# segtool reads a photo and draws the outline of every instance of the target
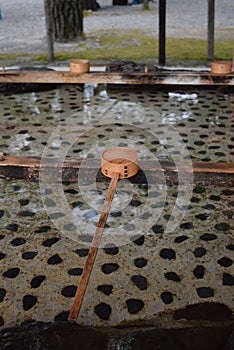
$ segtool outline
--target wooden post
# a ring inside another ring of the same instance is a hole
[[[208,30],[207,34],[208,54],[208,59],[210,60],[214,60],[214,37],[215,19],[215,0],[208,0]]]
[[[45,19],[46,26],[47,42],[47,49],[48,61],[51,62],[55,60],[54,51],[54,34],[52,20],[52,16],[50,0],[44,0]]]
[[[166,0],[159,0],[159,65],[165,65],[166,59],[165,49],[166,41]]]

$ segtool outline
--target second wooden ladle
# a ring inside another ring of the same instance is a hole
[[[76,320],[78,317],[89,280],[93,267],[99,246],[100,246],[102,235],[108,216],[117,185],[119,179],[128,178],[135,175],[139,171],[138,160],[138,156],[135,150],[130,148],[118,147],[110,148],[103,152],[101,162],[101,172],[107,177],[111,178],[111,180],[102,209],[99,220],[89,251],[77,290],[75,296],[73,304],[69,314],[69,320]]]

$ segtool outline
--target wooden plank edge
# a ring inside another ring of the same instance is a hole
[[[97,72],[80,74],[62,71],[18,71],[5,74],[4,73],[0,74],[0,83],[32,83],[55,84],[79,84],[90,83],[113,84],[137,84],[154,85],[158,84],[169,85],[223,85],[234,86],[234,74],[225,75],[215,74],[207,72],[192,72],[194,73],[186,72],[154,72],[145,73],[135,72]]]
[[[0,178],[11,179],[19,179],[38,180],[40,177],[49,181],[56,179],[60,179],[64,181],[76,181],[78,180],[88,182],[98,181],[99,182],[110,181],[100,173],[100,159],[89,159],[85,160],[77,158],[66,159],[65,163],[64,161],[54,158],[46,158],[42,160],[40,157],[24,157],[4,156],[4,159],[0,160]],[[153,161],[139,161],[140,171],[129,180],[133,183],[146,183],[153,184],[158,183],[170,185],[176,185],[181,182],[186,185],[209,185],[234,186],[234,163],[193,162],[192,165],[183,163],[176,167],[173,162],[165,161],[160,161],[160,167]],[[79,173],[81,167],[82,171]]]

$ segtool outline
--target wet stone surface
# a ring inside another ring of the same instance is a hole
[[[227,217],[223,211],[224,206],[232,209],[231,198],[223,188],[206,188],[202,191],[194,188],[193,194],[198,200],[191,202],[182,222],[173,233],[165,233],[166,227],[174,203],[176,188],[171,187],[167,193],[167,203],[156,225],[161,229],[155,229],[155,224],[148,230],[148,218],[141,221],[141,231],[143,236],[134,236],[136,229],[130,237],[128,244],[121,246],[106,244],[99,251],[80,317],[80,323],[98,325],[108,324],[113,325],[120,324],[124,321],[133,322],[140,319],[151,320],[153,314],[174,310],[184,309],[187,305],[209,301],[209,303],[222,303],[231,313],[233,292],[233,246],[232,242],[233,220]],[[12,321],[17,324],[29,319],[54,321],[70,309],[88,252],[89,243],[83,243],[84,232],[87,237],[92,237],[99,216],[89,217],[82,215],[88,211],[87,203],[80,207],[79,216],[86,224],[91,232],[85,232],[84,226],[76,229],[77,236],[82,238],[74,242],[70,230],[59,231],[48,217],[39,194],[39,183],[27,181],[13,181],[1,180],[1,191],[4,195],[1,200],[1,207],[5,214],[0,218],[1,230],[4,234],[1,240],[1,286],[0,295],[2,326],[12,325]],[[138,185],[133,185],[131,191],[143,203],[137,207],[144,206],[144,195]],[[122,216],[111,216],[107,224],[116,229],[121,225]],[[36,214],[27,216],[18,215],[21,211],[22,198],[29,200],[25,208]],[[82,201],[81,193],[72,194],[67,191],[67,202]],[[130,220],[132,211],[135,207],[128,203],[123,213],[124,219]],[[211,213],[206,221],[196,218],[196,213]],[[229,229],[219,231],[216,226],[220,222],[225,222]],[[65,184],[64,189],[78,189],[77,184]],[[108,184],[101,184],[102,192],[105,193]],[[17,230],[9,229],[9,225],[17,225]],[[212,210],[202,208],[207,205],[212,206]],[[214,319],[220,314],[220,310],[214,313]],[[159,199],[153,197],[153,203]]]
[[[202,304],[201,310],[206,310],[204,303],[219,304],[227,311],[222,320],[230,321],[230,313],[233,307],[233,231],[234,189],[219,187],[167,187],[163,185],[135,185],[120,180],[103,236],[102,247],[99,251],[81,311],[79,323],[91,326],[113,326],[126,324],[157,322],[157,326],[163,327],[166,323],[172,327],[175,322],[183,322],[185,311],[187,306]],[[41,155],[47,143],[46,155],[57,156],[65,148],[68,156],[96,158],[103,149],[111,145],[136,146],[142,159],[181,159],[186,161],[188,155],[181,146],[186,145],[192,160],[224,162],[233,160],[233,95],[217,91],[200,91],[171,93],[154,91],[145,93],[141,91],[127,92],[106,91],[104,87],[87,86],[84,92],[77,87],[71,86],[48,92],[0,96],[0,108],[2,116],[0,150],[12,155]],[[107,183],[59,183],[54,180],[43,184],[36,181],[19,181],[0,180],[0,219],[0,326],[4,328],[32,320],[49,322],[66,320],[77,288],[108,185]],[[211,321],[217,321],[221,309],[214,307]],[[202,319],[202,312],[198,311],[195,320]],[[119,244],[122,235],[125,239],[123,244]],[[168,229],[175,225],[173,231]],[[47,142],[53,131],[52,138]]]
[[[186,146],[192,160],[203,161],[216,161],[220,162],[233,160],[233,93],[216,90],[197,90],[187,91],[179,90],[175,92],[147,90],[121,91],[106,90],[104,86],[87,86],[83,93],[80,87],[70,86],[46,92],[35,92],[23,94],[1,94],[0,99],[0,109],[2,121],[0,144],[0,150],[12,155],[35,155],[40,156],[52,132],[60,125],[49,148],[52,152],[67,146],[68,140],[62,133],[61,124],[64,128],[64,132],[70,126],[71,120],[75,121],[76,126],[83,130],[74,144],[70,144],[67,156],[75,156],[80,157],[87,156],[92,157],[92,146],[100,147],[110,139],[118,138],[118,145],[127,145],[129,136],[135,141],[135,146],[139,145],[147,147],[151,154],[160,159],[170,159],[181,153],[179,145],[182,141]],[[181,138],[171,140],[170,126],[175,128]],[[98,128],[95,133],[93,128]]]

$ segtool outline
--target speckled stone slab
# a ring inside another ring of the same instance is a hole
[[[79,323],[90,326],[123,326],[137,324],[151,324],[161,327],[172,327],[185,326],[188,321],[230,321],[233,308],[234,286],[233,257],[233,220],[234,188],[212,187],[170,187],[155,184],[130,185],[128,181],[120,181],[104,234],[103,244],[98,254],[80,314]],[[84,90],[75,86],[66,86],[57,90],[16,95],[10,94],[0,96],[1,125],[0,130],[0,150],[12,155],[54,156],[59,155],[94,158],[108,146],[134,146],[142,159],[171,159],[175,162],[197,160],[206,162],[213,161],[233,161],[233,125],[234,117],[233,94],[216,90],[172,91],[107,91],[104,86],[85,86]],[[56,178],[47,183],[35,181],[0,181],[0,327],[14,326],[30,320],[47,322],[67,319],[97,222],[108,184],[99,184],[59,182]],[[120,232],[125,238],[124,242],[119,240]]]

